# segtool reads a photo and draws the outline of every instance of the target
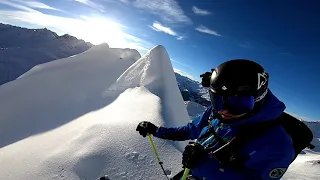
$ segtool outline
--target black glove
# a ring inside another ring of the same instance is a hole
[[[182,163],[184,168],[187,168],[192,169],[200,162],[206,157],[206,153],[203,146],[201,144],[197,143],[191,143],[186,146],[184,151],[183,154]]]
[[[202,86],[205,87],[210,87],[210,81],[212,73],[213,72],[207,72],[205,73],[200,75],[200,76],[202,80],[201,81]]]
[[[146,137],[147,134],[150,134],[155,135],[157,131],[158,127],[153,124],[153,123],[145,121],[143,121],[139,123],[136,129],[136,131],[138,131],[140,135],[143,135],[141,136]]]

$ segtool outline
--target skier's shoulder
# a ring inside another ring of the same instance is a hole
[[[279,124],[272,128],[268,131],[261,137],[262,139],[261,141],[265,143],[267,145],[272,145],[277,147],[292,146],[292,140],[290,136],[283,127]]]
[[[255,151],[260,152],[264,154],[263,156],[254,156],[252,157],[257,157],[259,159],[273,159],[273,160],[269,162],[271,163],[275,161],[291,161],[295,154],[293,146],[293,142],[290,136],[289,136],[281,125],[275,125],[277,126],[273,127],[266,132],[256,138],[252,139],[247,145],[247,150],[243,150],[248,152],[251,151]]]
[[[265,166],[272,167],[276,168],[276,166],[287,168],[294,158],[295,156],[295,152],[292,144],[292,140],[281,126],[276,126],[266,133],[259,137],[249,142],[242,152],[247,153],[251,153],[250,158],[246,164],[250,167],[254,167],[259,169]],[[265,162],[264,166],[259,167],[255,162]]]

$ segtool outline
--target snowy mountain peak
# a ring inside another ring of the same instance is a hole
[[[52,40],[58,37],[58,36],[55,32],[51,31],[46,28],[42,29],[29,29],[0,23],[0,47],[6,47],[4,48],[13,47],[23,47],[33,45],[41,44],[49,40]]]
[[[1,166],[0,179],[12,180],[19,179],[33,180],[52,179],[97,179],[107,173],[111,179],[162,179],[163,175],[159,171],[152,149],[148,143],[147,139],[143,139],[135,130],[137,124],[144,119],[160,125],[173,126],[187,124],[189,118],[180,94],[169,57],[164,47],[157,46],[139,60],[135,59],[135,51],[132,51],[131,56],[120,59],[121,53],[130,51],[127,49],[115,49],[102,46],[96,46],[81,54],[36,66],[24,76],[0,87],[0,115],[0,161],[7,166]],[[185,146],[185,142],[181,142],[172,144],[155,138],[154,142],[169,172],[176,173],[181,169],[181,152],[177,150]],[[167,157],[164,153],[168,153]]]
[[[178,73],[175,73],[176,75],[177,80],[179,85],[179,88],[182,90],[186,90],[184,89],[191,91],[196,92],[200,90],[201,88],[201,84],[198,82],[193,80]]]
[[[175,73],[176,79],[178,83],[178,86],[185,101],[193,101],[204,106],[208,106],[210,105],[207,88],[203,87],[202,86],[199,82],[193,80],[178,73]],[[194,116],[192,112],[192,117]]]
[[[42,29],[33,29],[33,32],[35,32],[39,34],[40,35],[46,35],[46,36],[55,38],[59,36],[54,32],[49,30],[50,29],[44,28]],[[29,30],[24,28],[23,28],[25,30]]]
[[[89,49],[92,45],[67,34],[60,36],[46,28],[42,29],[30,29],[13,26],[4,24],[0,24],[0,52],[1,54],[0,59],[0,63],[5,65],[0,67],[0,85],[17,78],[24,73],[36,65],[54,60],[71,56],[77,54],[81,53]]]
[[[79,40],[77,38],[68,34],[64,34],[64,35],[56,37],[57,38],[59,39],[60,38],[68,40]]]
[[[58,35],[54,32],[46,28],[38,29],[29,29],[0,23],[0,47],[4,47],[6,48],[11,47],[15,47],[36,46],[40,46],[44,44],[42,43],[46,43],[55,39],[63,39],[71,41],[82,41],[84,40],[79,40],[75,37],[68,34],[65,34],[60,36]],[[92,47],[92,44],[88,42],[88,46]]]

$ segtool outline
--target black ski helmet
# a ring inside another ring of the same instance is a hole
[[[268,85],[269,75],[265,71],[263,67],[257,63],[253,61],[245,59],[234,59],[220,64],[217,68],[213,70],[210,80],[210,87],[213,92],[223,96],[253,96],[255,100],[255,103],[262,101],[267,93],[268,89]]]

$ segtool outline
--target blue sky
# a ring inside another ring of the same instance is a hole
[[[143,54],[149,49],[158,44],[165,46],[171,58],[174,68],[180,73],[199,81],[199,75],[225,61],[236,58],[246,58],[254,60],[262,64],[270,75],[270,89],[287,105],[287,111],[310,120],[320,120],[320,113],[319,109],[320,96],[318,91],[320,79],[320,74],[318,70],[320,66],[320,18],[320,2],[316,1],[277,1],[228,1],[184,0],[178,1],[168,0],[43,0],[0,0],[0,22],[31,28],[41,28],[46,27],[60,34],[68,33],[77,37],[96,44],[106,42],[112,47],[128,47],[137,49]]]

